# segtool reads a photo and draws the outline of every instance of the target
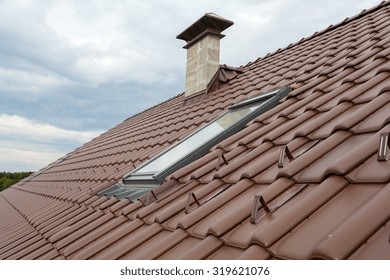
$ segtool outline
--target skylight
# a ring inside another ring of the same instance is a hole
[[[227,112],[216,118],[216,119],[200,128],[185,138],[154,157],[137,168],[123,178],[123,183],[131,185],[142,185],[142,187],[154,187],[162,183],[168,175],[206,154],[211,148],[223,140],[243,129],[248,122],[258,116],[277,105],[280,99],[286,96],[292,90],[289,86],[280,89],[248,99],[239,102],[230,107]]]

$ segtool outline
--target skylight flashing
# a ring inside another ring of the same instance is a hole
[[[247,105],[265,100],[275,95],[280,90],[278,89],[265,94],[247,99],[244,100],[239,102],[232,105],[229,109],[233,109],[239,107]]]
[[[129,173],[123,177],[123,183],[129,185],[136,187],[145,187],[146,184],[152,188],[162,184],[167,176],[194,161],[207,153],[210,148],[244,128],[248,122],[277,105],[282,98],[286,96],[293,89],[290,87],[284,87],[279,89],[248,99],[239,102],[229,107],[227,111],[211,122],[206,124],[191,134],[154,157]]]

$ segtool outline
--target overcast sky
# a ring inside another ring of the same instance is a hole
[[[186,51],[182,48],[185,43],[174,38],[178,34],[207,12],[213,12],[236,23],[223,33],[227,36],[221,40],[221,63],[236,66],[244,65],[312,34],[378,4],[377,0],[338,0],[324,1],[302,0],[195,1],[103,0],[99,1],[33,0],[0,0],[0,171],[36,171],[132,115],[184,91],[184,82]]]

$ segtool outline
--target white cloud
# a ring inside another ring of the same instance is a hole
[[[94,137],[103,132],[99,131],[78,131],[68,130],[57,127],[51,125],[30,120],[16,115],[0,114],[0,133],[4,135],[11,135],[35,140],[39,140],[43,142],[66,141],[77,143],[83,143],[90,140]]]
[[[39,95],[55,88],[72,84],[69,80],[63,77],[54,75],[51,73],[43,73],[33,72],[26,70],[13,69],[0,67],[0,88],[5,92],[9,94],[14,94],[14,92],[22,93],[24,94],[29,93],[35,95]],[[26,98],[30,98],[30,96],[26,96]]]
[[[68,130],[24,118],[20,116],[0,114],[0,152],[1,156],[0,165],[0,170],[11,171],[16,171],[37,170],[54,161],[73,149],[99,135],[102,131],[80,131]]]
[[[61,49],[54,45],[52,46],[66,53],[71,53],[70,60],[63,71],[74,76],[79,82],[97,87],[103,84],[133,81],[146,84],[155,83],[170,84],[177,81],[171,78],[167,79],[165,74],[171,72],[184,62],[184,50],[182,61],[173,60],[175,52],[181,52],[181,49],[167,46],[172,46],[175,39],[173,35],[167,35],[166,27],[169,22],[159,21],[152,23],[159,17],[159,13],[153,14],[153,10],[158,10],[158,3],[153,4],[143,1],[139,3],[123,1],[101,1],[91,2],[79,1],[76,6],[73,1],[57,1],[48,8],[44,20],[44,24],[56,38],[57,44],[61,44]],[[165,40],[170,37],[171,41]]]
[[[15,149],[10,149],[0,148],[1,159],[0,164],[0,171],[16,172],[27,171],[36,171],[42,168],[48,164],[60,158],[64,154],[53,152],[46,152],[29,150]]]
[[[171,76],[177,76],[177,71],[184,71],[185,51],[180,48],[183,44],[175,39],[176,35],[204,13],[212,11],[235,21],[235,25],[226,32],[230,35],[222,41],[229,47],[222,49],[222,62],[238,66],[248,62],[313,33],[319,29],[336,22],[378,2],[374,0],[357,3],[353,0],[343,1],[336,0],[321,2],[304,0],[296,1],[238,1],[226,0],[222,6],[219,2],[201,0],[189,3],[185,1],[73,1],[67,0],[45,1],[44,5],[38,1],[3,1],[0,5],[0,31],[8,36],[12,44],[8,50],[22,58],[81,84],[97,87],[104,84],[132,81],[148,84],[171,84],[178,81]],[[1,43],[7,45],[7,39]]]

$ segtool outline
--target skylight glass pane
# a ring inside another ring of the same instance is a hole
[[[262,101],[230,110],[228,112],[195,133],[166,152],[162,154],[137,171],[136,174],[145,173],[157,173],[167,168],[180,159],[187,156],[200,147],[224,131],[240,121],[243,118],[263,104],[265,100]]]

